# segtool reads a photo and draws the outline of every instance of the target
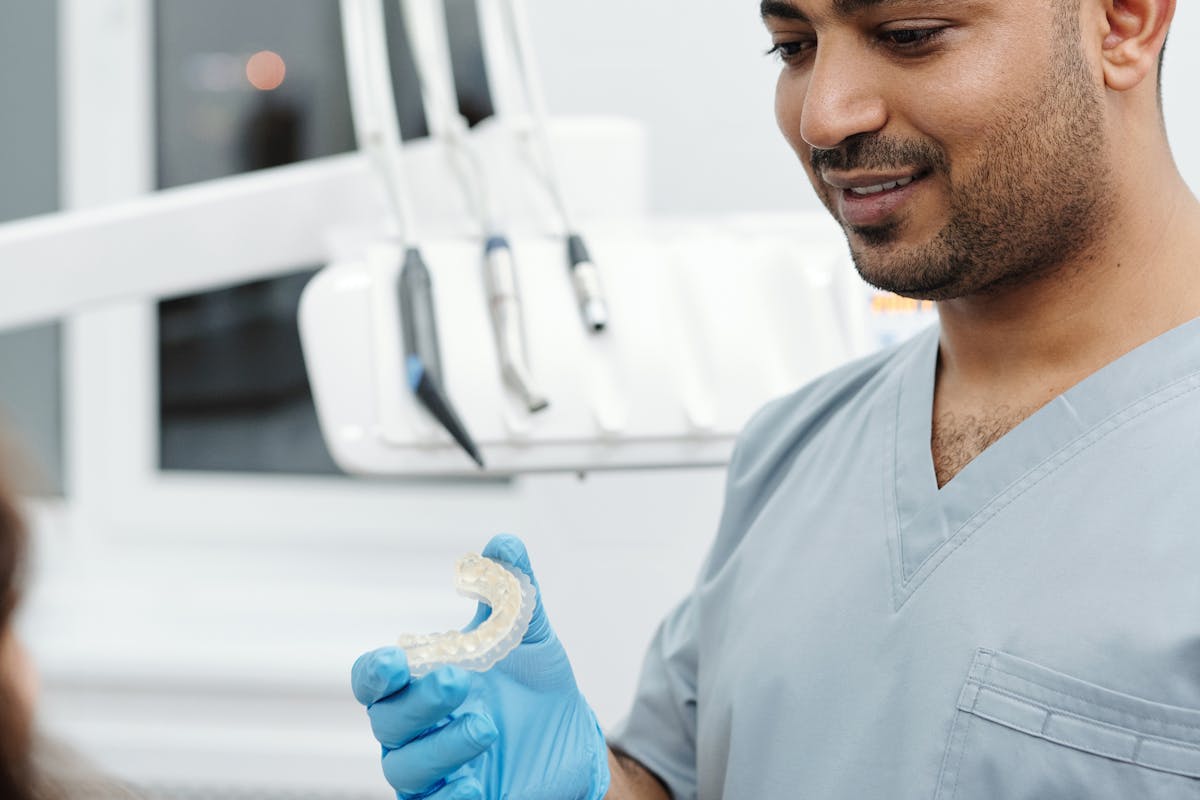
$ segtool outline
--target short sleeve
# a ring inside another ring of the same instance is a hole
[[[706,578],[715,573],[734,548],[742,532],[748,493],[743,490],[746,456],[748,439],[752,443],[760,437],[753,433],[758,427],[752,422],[739,438],[731,458],[721,525],[695,588],[662,622],[647,652],[630,714],[609,738],[613,747],[628,754],[656,775],[667,787],[675,800],[694,800],[698,794],[698,767],[697,750],[699,637],[701,617],[699,594]],[[765,409],[756,416],[756,421],[763,418]]]
[[[631,713],[609,738],[612,745],[637,760],[664,782],[675,800],[690,800],[697,796],[696,742],[697,718],[697,623],[694,597],[690,596],[661,623],[647,653]]]
[[[736,590],[736,586],[719,580],[754,523],[783,480],[797,454],[835,412],[862,392],[862,387],[892,361],[895,347],[845,366],[789,395],[772,401],[757,412],[739,436],[730,459],[722,515],[717,534],[692,592],[661,624],[646,655],[631,713],[609,738],[614,748],[629,754],[661,779],[676,800],[696,800],[701,759],[725,758],[720,743],[705,737],[705,753],[698,753],[699,696],[698,679],[702,651],[706,673],[719,671],[708,659],[723,657],[701,649],[701,630],[708,638],[714,609],[726,608],[728,598],[721,593]],[[718,774],[724,771],[706,761],[704,775]]]

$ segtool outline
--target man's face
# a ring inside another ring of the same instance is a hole
[[[782,64],[777,90],[777,115],[781,129],[801,159],[821,200],[845,229],[859,273],[871,284],[912,297],[941,300],[981,293],[1052,272],[1088,247],[1110,216],[1109,159],[1103,126],[1105,109],[1102,84],[1087,62],[1080,37],[1077,0],[763,0],[762,12]]]

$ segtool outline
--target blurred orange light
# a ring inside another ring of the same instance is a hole
[[[276,89],[283,83],[286,72],[286,66],[282,57],[273,51],[263,50],[252,55],[248,60],[246,66],[246,76],[251,85],[260,90],[267,91]]]

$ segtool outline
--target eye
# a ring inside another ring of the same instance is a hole
[[[794,64],[804,58],[815,45],[815,41],[805,40],[786,42],[777,42],[771,49],[767,51],[766,55],[778,58],[784,64]]]
[[[946,29],[933,27],[924,28],[907,28],[886,30],[879,33],[879,38],[888,44],[900,50],[911,49],[918,49],[936,40]]]

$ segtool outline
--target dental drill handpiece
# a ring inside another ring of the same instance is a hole
[[[488,294],[488,305],[501,376],[508,389],[520,399],[530,414],[548,408],[549,403],[537,385],[528,360],[521,300],[510,246],[502,231],[495,198],[490,190],[487,172],[475,142],[469,137],[469,125],[458,109],[453,84],[453,70],[442,0],[400,0],[431,134],[445,142],[447,156],[481,229],[484,240],[482,267]]]
[[[577,233],[568,232],[567,247],[572,283],[581,314],[586,326],[593,332],[601,332],[608,326],[608,311],[600,281],[599,272],[591,257],[581,236]]]
[[[567,255],[572,284],[580,313],[586,328],[593,333],[603,332],[609,324],[609,313],[599,273],[578,230],[574,224],[549,138],[549,126],[544,93],[532,47],[527,11],[523,0],[503,0],[502,5],[508,38],[517,69],[518,83],[533,119],[532,137],[522,137],[530,161],[537,165],[534,170],[548,192],[559,215],[566,233]]]
[[[537,387],[526,365],[525,342],[521,314],[521,309],[510,243],[501,235],[491,235],[485,246],[485,273],[490,314],[502,368],[503,379],[520,396],[531,414],[548,408],[549,402]]]
[[[400,274],[398,287],[402,334],[405,351],[407,375],[410,388],[420,401],[462,448],[482,469],[485,465],[478,448],[453,407],[445,390],[435,316],[431,278],[418,249],[408,248]]]

